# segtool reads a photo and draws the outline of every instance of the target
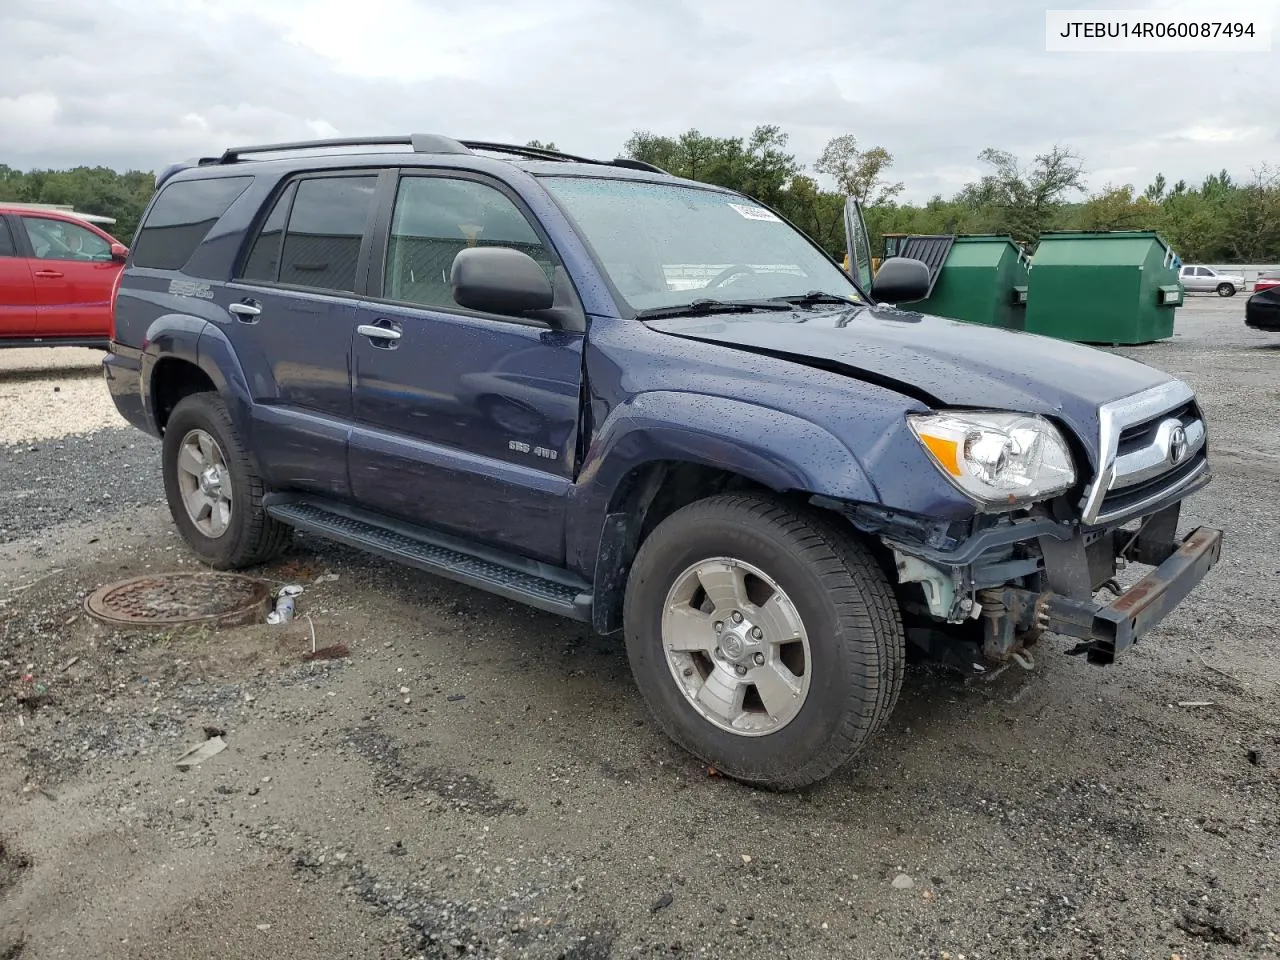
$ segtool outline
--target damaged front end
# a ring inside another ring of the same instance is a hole
[[[1191,389],[1177,380],[1100,405],[1091,476],[1078,482],[1060,433],[1042,420],[1011,414],[938,414],[908,419],[938,467],[975,503],[976,511],[964,521],[931,518],[870,504],[822,504],[842,513],[862,534],[878,539],[892,558],[909,639],[928,654],[973,673],[1015,660],[1027,663],[1024,652],[1045,631],[1076,639],[1073,652],[1103,665],[1157,626],[1220,559],[1222,531],[1203,526],[1178,539],[1182,502],[1211,481],[1206,424]],[[1022,504],[1001,505],[982,472],[988,464],[1006,470],[1021,456],[1028,465],[1021,479],[1029,490],[1039,483],[1045,494]],[[1123,590],[1116,578],[1130,563],[1153,568]],[[1022,443],[1009,435],[1024,430]],[[1029,456],[1038,446],[1044,458]]]
[[[1072,654],[1085,654],[1091,663],[1107,664],[1159,624],[1219,560],[1222,538],[1220,530],[1200,526],[1182,540],[1176,538],[1182,503],[1175,501],[1157,512],[1117,526],[1084,530],[1079,522],[1057,519],[1045,508],[1019,516],[981,516],[970,522],[935,522],[865,505],[846,507],[842,512],[861,531],[878,537],[894,558],[909,640],[929,656],[969,673],[981,673],[1014,660],[1027,664],[1026,651],[1045,631],[1076,639]],[[1117,582],[1117,574],[1133,564],[1154,568],[1124,591]]]
[[[1072,654],[1085,654],[1092,663],[1106,664],[1157,626],[1200,582],[1221,557],[1222,531],[1201,526],[1182,539],[1177,536],[1183,501],[1211,481],[1207,428],[1194,394],[1186,384],[1176,380],[1100,405],[1092,476],[1080,486],[1016,512],[981,511],[968,522],[937,525],[923,534],[918,517],[907,523],[874,508],[856,507],[849,516],[856,526],[879,537],[895,558],[901,585],[922,584],[928,622],[908,632],[917,643],[954,660],[957,635],[986,665],[1014,660],[1045,631],[1076,639]],[[1116,576],[1130,564],[1152,568],[1123,590]],[[939,620],[950,626],[939,638]]]

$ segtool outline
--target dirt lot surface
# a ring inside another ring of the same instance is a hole
[[[1280,956],[1280,633],[1277,629],[1280,339],[1245,330],[1240,298],[1193,300],[1173,341],[1126,351],[1195,384],[1209,413],[1217,478],[1184,519],[1226,529],[1223,563],[1159,631],[1110,668],[1089,667],[1052,637],[1037,649],[1035,668],[974,682],[916,665],[888,730],[865,756],[815,789],[785,796],[753,791],[714,775],[669,743],[646,717],[619,644],[534,611],[308,538],[259,576],[306,585],[290,625],[160,633],[111,629],[83,615],[85,594],[129,575],[194,569],[161,501],[156,442],[111,423],[104,390],[69,357],[67,374],[6,358],[0,393],[24,398],[4,412],[0,462],[0,959],[526,957],[574,960],[662,956],[805,958],[1218,958]],[[84,387],[81,435],[41,403]],[[220,730],[227,749],[188,771],[174,760]],[[315,645],[348,644],[349,657],[307,661]]]
[[[102,351],[67,347],[32,349],[0,349],[0,445],[38,438],[45,439],[127,425],[111,403],[102,379]]]

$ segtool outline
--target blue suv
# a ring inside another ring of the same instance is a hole
[[[628,160],[602,162],[539,149],[417,135],[246,147],[172,167],[160,176],[115,295],[113,340],[104,370],[117,407],[132,424],[162,438],[162,472],[173,519],[197,556],[216,568],[244,568],[278,555],[294,528],[346,543],[624,636],[635,680],[657,719],[675,741],[730,776],[777,789],[795,788],[824,778],[868,742],[896,704],[908,644],[971,672],[1021,659],[1045,631],[1073,638],[1073,651],[1105,664],[1157,624],[1218,561],[1222,532],[1202,527],[1179,539],[1180,502],[1210,481],[1206,424],[1191,389],[1160,371],[1096,349],[923,315],[898,306],[924,297],[929,269],[919,261],[889,258],[872,278],[866,231],[856,203],[846,209],[850,273],[782,217],[749,197]],[[1126,561],[1154,568],[1124,593],[1113,578]]]

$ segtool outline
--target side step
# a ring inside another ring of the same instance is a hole
[[[360,549],[533,607],[579,621],[591,622],[592,593],[590,584],[561,568],[472,544],[456,538],[344,504],[312,497],[270,493],[263,501],[268,515],[297,529]]]

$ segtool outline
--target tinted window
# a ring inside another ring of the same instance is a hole
[[[253,180],[248,176],[174,182],[164,188],[153,206],[136,239],[132,253],[132,264],[138,267],[177,270],[182,268],[215,224]]]
[[[7,224],[3,218],[0,218],[0,256],[12,257],[17,255],[16,247]]]
[[[283,245],[279,279],[281,283],[329,290],[354,291],[356,287],[356,270],[362,242],[374,199],[376,180],[374,176],[324,178],[301,181],[297,188]]]
[[[384,297],[431,306],[454,307],[450,278],[453,260],[461,250],[471,246],[503,246],[523,251],[540,263],[550,278],[554,268],[553,259],[524,215],[509,198],[495,188],[473,181],[441,178],[413,177],[402,179],[396,201],[385,270]]]
[[[51,260],[110,260],[110,243],[86,228],[60,220],[35,217],[23,217],[22,221],[36,258]]]
[[[278,277],[281,246],[285,224],[297,185],[291,183],[278,199],[253,242],[244,263],[241,276],[244,280],[275,281]]]

